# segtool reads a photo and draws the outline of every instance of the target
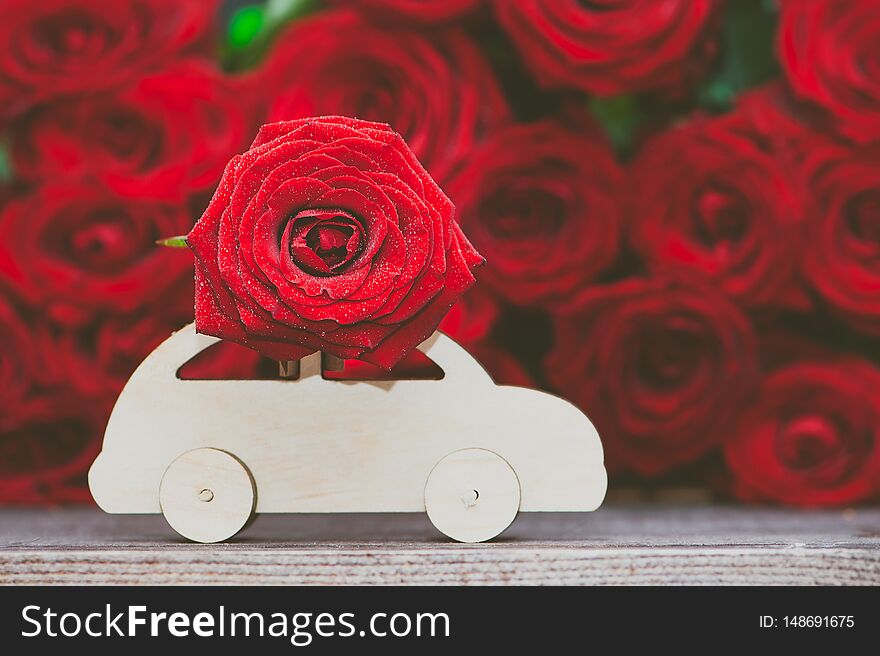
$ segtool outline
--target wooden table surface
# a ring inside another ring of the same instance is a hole
[[[0,584],[649,584],[880,584],[880,508],[839,511],[799,511],[720,506],[610,505],[590,514],[521,514],[512,527],[496,541],[481,545],[452,544],[435,532],[424,515],[307,515],[261,516],[231,544],[191,545],[176,537],[160,516],[110,516],[90,508],[55,510],[0,510]]]

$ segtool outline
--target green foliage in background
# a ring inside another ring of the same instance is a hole
[[[3,143],[0,143],[0,183],[5,183],[10,181],[13,177],[13,173],[7,145]]]
[[[607,98],[591,98],[588,103],[591,112],[602,126],[617,152],[625,155],[630,151],[636,130],[643,120],[643,115],[636,98],[629,95]]]
[[[727,4],[722,23],[722,34],[720,59],[715,72],[698,91],[698,99],[701,105],[711,110],[720,111],[728,109],[733,103],[737,95],[750,88],[757,86],[778,74],[778,70],[774,50],[774,36],[776,28],[777,12],[775,3],[767,0],[738,0]]]
[[[287,23],[313,12],[320,8],[319,0],[266,0],[268,1],[244,5],[233,12],[228,22],[225,40],[221,48],[221,58],[228,70],[237,71],[252,67],[262,56],[278,29]]]
[[[228,34],[228,42],[230,47],[234,49],[240,49],[248,47],[257,37],[265,24],[265,8],[261,5],[248,5],[237,10],[233,15],[229,23]]]

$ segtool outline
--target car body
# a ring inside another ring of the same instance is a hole
[[[107,427],[102,451],[89,472],[89,486],[98,505],[109,513],[162,513],[158,491],[168,465],[185,452],[207,447],[232,453],[250,472],[256,488],[255,513],[370,512],[425,511],[425,482],[434,465],[452,451],[476,447],[500,454],[514,470],[521,487],[520,511],[590,511],[602,504],[607,484],[600,439],[590,421],[573,405],[551,394],[531,389],[495,385],[479,363],[447,335],[437,332],[419,348],[445,371],[442,380],[339,381],[305,373],[297,380],[181,380],[177,374],[180,366],[219,340],[197,333],[192,324],[173,334],[150,354],[132,375],[115,405]]]

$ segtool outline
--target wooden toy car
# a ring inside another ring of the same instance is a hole
[[[197,334],[191,324],[168,338],[145,359],[125,386],[109,419],[102,450],[89,472],[89,486],[98,505],[108,513],[162,513],[177,532],[196,542],[219,542],[236,535],[255,513],[426,512],[438,530],[457,541],[476,542],[490,539],[506,529],[519,511],[592,511],[602,503],[607,483],[600,440],[590,421],[576,408],[562,399],[540,391],[495,385],[480,364],[451,339],[438,331],[419,347],[445,374],[441,380],[341,381],[323,377],[320,353],[303,359],[297,380],[180,380],[178,369],[218,339]]]

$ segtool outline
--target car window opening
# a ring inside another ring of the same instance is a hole
[[[261,356],[257,352],[232,342],[220,341],[203,350],[178,368],[176,377],[182,380],[295,380],[299,379],[297,362],[285,363],[279,368],[279,362]],[[418,349],[414,349],[397,365],[390,371],[359,360],[344,360],[340,369],[332,370],[325,368],[322,374],[325,379],[339,381],[439,380],[445,377],[441,367]]]

